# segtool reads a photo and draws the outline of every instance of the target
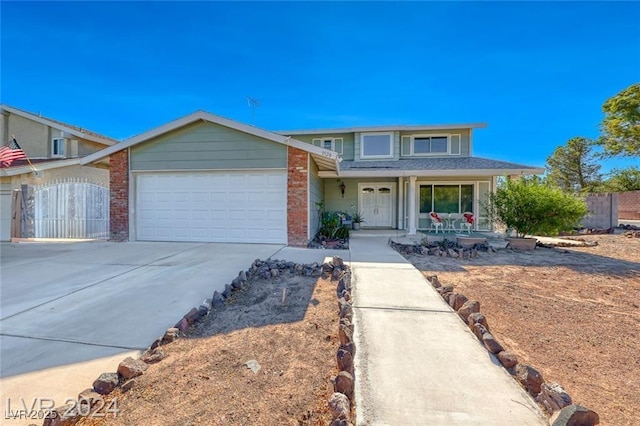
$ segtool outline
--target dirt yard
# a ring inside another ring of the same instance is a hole
[[[640,411],[640,239],[614,235],[582,236],[587,241],[598,241],[597,247],[536,249],[532,252],[499,251],[495,253],[480,253],[478,258],[461,260],[436,256],[406,255],[409,260],[427,275],[436,274],[443,285],[454,285],[456,291],[480,302],[492,332],[506,348],[516,353],[520,360],[537,368],[546,381],[560,383],[572,397],[574,401],[596,411],[603,425],[637,425]]]
[[[119,415],[101,422],[86,418],[82,424],[137,425],[323,425],[331,422],[331,416],[326,406],[329,395],[329,378],[336,373],[335,353],[339,346],[336,283],[310,277],[281,275],[273,280],[258,279],[246,289],[235,292],[223,309],[215,310],[189,330],[188,336],[161,347],[167,357],[136,378],[134,387],[125,393],[118,389],[108,397],[118,399]],[[260,368],[255,373],[244,364],[254,359]],[[283,289],[286,289],[286,300],[282,303]]]

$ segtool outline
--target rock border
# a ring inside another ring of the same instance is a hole
[[[223,309],[233,293],[259,281],[271,279],[281,275],[320,277],[326,278],[330,276],[338,281],[338,289],[346,290],[348,285],[346,267],[340,258],[336,256],[331,263],[319,264],[320,263],[302,264],[281,260],[264,260],[256,259],[247,270],[240,271],[231,283],[225,284],[223,292],[215,290],[211,298],[206,299],[198,306],[191,309],[172,327],[168,328],[164,334],[153,341],[151,345],[136,359],[127,356],[119,365],[116,372],[104,372],[93,382],[91,387],[79,392],[78,401],[90,403],[91,407],[105,396],[119,388],[125,393],[135,386],[136,382],[135,378],[143,374],[147,369],[149,364],[157,363],[167,357],[161,347],[171,343],[183,336],[190,327],[199,321],[213,310]],[[83,419],[88,413],[80,414],[76,406],[66,405],[52,409],[43,421],[43,426],[74,425]],[[333,422],[337,425],[348,425],[351,423],[337,423]],[[345,295],[350,300],[350,289]],[[340,379],[340,384],[344,387],[344,379]],[[351,354],[355,354],[355,346]]]
[[[599,424],[599,416],[594,411],[573,403],[572,399],[560,384],[545,382],[540,372],[530,365],[519,363],[516,355],[505,349],[491,333],[486,317],[480,311],[480,301],[470,300],[464,295],[454,291],[454,286],[450,285],[443,286],[440,282],[437,275],[430,275],[425,278],[449,305],[453,310],[457,312],[460,318],[471,330],[488,352],[495,356],[507,371],[534,399],[550,417],[548,422],[552,426],[567,426],[579,424],[583,426],[590,426]]]
[[[351,279],[351,270],[339,256],[334,256],[332,261],[323,265],[325,273],[329,273],[332,281],[337,281],[336,292],[338,300],[338,310],[339,320],[338,333],[340,344],[336,354],[337,365],[339,372],[336,376],[332,376],[330,380],[330,386],[334,391],[328,401],[328,406],[332,416],[331,426],[349,426],[353,424],[355,416],[355,372],[354,363],[356,348],[353,338],[354,334]]]

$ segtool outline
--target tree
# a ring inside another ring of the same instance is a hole
[[[601,137],[598,141],[598,144],[603,146],[604,150],[603,155],[607,157],[616,156],[640,156],[640,83],[635,83],[604,102],[602,109],[605,115],[601,125]]]
[[[507,179],[498,187],[495,193],[490,193],[486,209],[491,220],[516,231],[518,238],[527,235],[556,235],[560,232],[570,230],[579,224],[580,220],[588,214],[588,210],[584,201],[559,189],[544,184],[538,179]]]
[[[599,172],[601,166],[595,162],[594,155],[592,152],[593,145],[593,141],[583,137],[574,137],[567,142],[566,146],[559,146],[547,160],[547,180],[549,184],[570,192],[591,192],[601,183],[601,176]]]
[[[640,169],[637,167],[631,167],[624,169],[614,169],[610,174],[610,176],[603,184],[604,189],[608,192],[616,192],[635,191],[640,190]]]

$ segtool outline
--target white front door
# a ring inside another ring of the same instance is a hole
[[[364,218],[363,226],[368,227],[393,227],[394,185],[394,183],[359,183],[359,209]]]

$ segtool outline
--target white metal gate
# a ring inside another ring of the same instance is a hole
[[[58,181],[35,187],[34,194],[34,204],[35,210],[34,225],[36,238],[82,238],[107,239],[109,228],[109,189],[86,181],[69,180],[67,181]]]

